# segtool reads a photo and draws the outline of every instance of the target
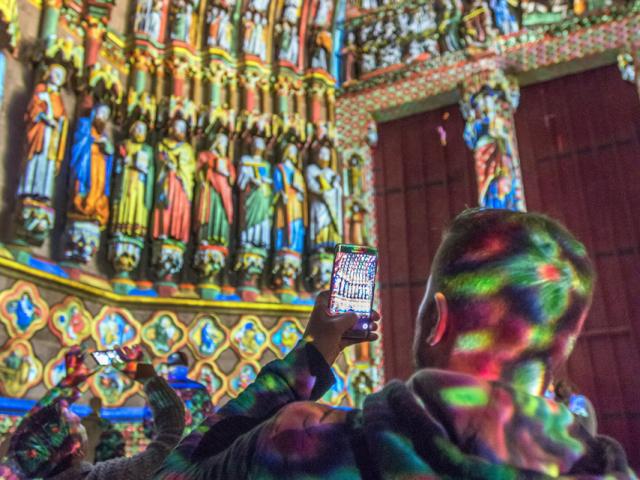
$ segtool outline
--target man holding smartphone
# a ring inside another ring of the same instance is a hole
[[[436,255],[417,322],[414,353],[418,370],[408,382],[393,381],[364,400],[363,410],[338,409],[315,403],[333,382],[329,367],[343,348],[354,340],[346,341],[343,335],[358,321],[355,314],[330,315],[327,294],[319,295],[303,341],[285,358],[266,365],[251,386],[203,423],[198,432],[186,438],[172,453],[154,478],[159,479],[343,479],[352,478],[397,479],[451,478],[455,479],[636,478],[620,445],[610,438],[589,434],[566,407],[543,396],[553,372],[565,362],[579,334],[590,305],[595,275],[585,249],[564,227],[543,215],[487,209],[464,212],[453,221]],[[379,316],[373,315],[373,331]]]

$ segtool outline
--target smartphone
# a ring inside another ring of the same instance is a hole
[[[375,247],[342,244],[336,246],[332,277],[331,276],[329,310],[331,314],[353,312],[357,314],[359,319],[355,326],[343,335],[348,338],[366,338],[370,335],[371,323],[371,314],[373,306],[378,259],[378,251]]]
[[[124,361],[120,354],[118,350],[112,349],[114,350],[93,351],[91,355],[99,366],[109,366],[115,363],[123,363]]]

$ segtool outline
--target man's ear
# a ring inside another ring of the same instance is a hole
[[[437,317],[436,323],[427,339],[428,346],[436,346],[442,339],[447,329],[449,320],[448,315],[448,307],[446,298],[443,293],[437,292],[434,296],[434,300],[436,304],[438,319]]]

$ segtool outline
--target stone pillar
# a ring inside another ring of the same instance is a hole
[[[473,152],[478,186],[478,206],[488,208],[503,208],[522,211],[526,209],[513,115],[519,103],[519,87],[514,77],[509,76],[499,69],[493,69],[480,72],[467,79],[462,86],[460,106],[466,125],[464,132],[465,142]]]

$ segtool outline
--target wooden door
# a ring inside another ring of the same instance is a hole
[[[560,220],[586,245],[594,261],[598,277],[592,309],[567,368],[567,377],[594,402],[598,416],[600,432],[610,435],[623,443],[635,467],[640,467],[640,122],[640,102],[635,86],[622,80],[616,66],[609,66],[522,88],[521,104],[516,114],[516,125],[519,144],[525,193],[529,210],[542,212]]]

